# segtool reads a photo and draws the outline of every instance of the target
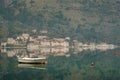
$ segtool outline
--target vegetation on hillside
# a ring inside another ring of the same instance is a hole
[[[45,29],[49,30],[49,34],[47,34],[51,37],[63,37],[68,36],[72,38],[73,39],[78,39],[78,40],[86,42],[86,41],[99,42],[103,41],[105,42],[117,44],[120,44],[120,36],[119,38],[120,30],[120,7],[120,1],[118,0],[25,0],[27,1],[22,0],[20,1],[16,0],[12,0],[8,5],[2,6],[0,3],[0,39],[6,38],[7,37],[16,36],[24,32],[28,32],[35,28],[38,30]],[[2,0],[4,1],[6,0]]]

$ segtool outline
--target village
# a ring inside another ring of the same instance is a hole
[[[78,51],[82,49],[89,49],[91,50],[100,49],[104,50],[109,49],[113,49],[117,47],[117,46],[112,44],[108,44],[104,42],[98,43],[92,43],[94,42],[89,43],[85,44],[87,43],[83,43],[77,40],[75,40],[71,41],[70,37],[60,38],[49,38],[49,36],[45,35],[49,32],[46,30],[41,30],[40,32],[41,34],[36,36],[28,34],[29,33],[24,33],[20,35],[15,38],[9,37],[11,38],[7,38],[6,42],[1,42],[1,48],[24,48],[28,50],[35,51],[33,50],[38,50],[42,48],[55,48],[55,50],[58,48],[73,48],[78,50]],[[35,29],[34,29],[30,32],[35,33],[38,31]]]
[[[1,47],[8,48],[8,47],[21,48],[33,49],[37,49],[45,47],[69,47],[69,42],[70,38],[69,37],[63,38],[55,38],[51,39],[47,36],[43,35],[38,35],[35,37],[34,37],[27,33],[25,33],[21,34],[22,35],[15,37],[17,38],[14,38],[10,37],[12,38],[7,38],[7,41],[5,42],[1,42]],[[49,31],[46,30],[42,30],[41,33],[45,34]],[[35,31],[37,30],[32,30],[33,33],[37,32]]]
[[[94,42],[88,43],[84,43],[77,40],[71,40],[70,37],[60,38],[50,38],[47,36],[45,35],[49,32],[47,30],[43,30],[39,32],[43,34],[42,35],[38,35],[36,36],[32,35],[32,37],[30,34],[26,33],[24,33],[20,35],[15,38],[7,38],[6,42],[1,42],[1,53],[7,53],[8,57],[14,57],[14,56],[19,54],[20,52],[24,57],[29,55],[27,55],[28,52],[31,54],[28,56],[33,57],[31,56],[36,56],[38,57],[42,55],[48,56],[49,55],[60,56],[64,56],[69,57],[70,55],[71,54],[67,54],[72,50],[74,54],[79,53],[86,50],[94,51],[95,50],[105,51],[109,49],[113,49],[117,48],[117,46],[112,44],[108,44],[104,42],[98,43],[92,43]],[[36,33],[36,29],[31,31],[34,33]]]

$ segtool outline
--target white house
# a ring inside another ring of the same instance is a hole
[[[30,37],[29,40],[30,42],[34,42],[34,38],[32,37]]]
[[[56,38],[52,40],[51,41],[51,46],[57,46],[68,47],[69,45],[69,41],[68,43],[65,39],[61,38]]]
[[[32,32],[35,33],[38,31],[35,29],[33,29]]]
[[[39,39],[47,39],[49,37],[47,36],[38,36]]]
[[[16,43],[15,39],[11,38],[8,38],[7,43],[8,44],[16,44]]]
[[[28,34],[23,33],[22,36],[23,38],[24,36],[24,39],[28,40],[26,39],[28,39],[30,35]]]
[[[40,39],[38,38],[33,38],[33,42],[36,44],[39,44],[40,43]]]

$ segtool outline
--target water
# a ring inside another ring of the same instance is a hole
[[[114,50],[101,51],[99,50],[91,51],[89,50],[75,53],[73,50],[69,50],[69,52],[65,53],[64,54],[59,52],[57,55],[57,53],[52,54],[52,53],[47,54],[47,58],[48,56],[47,60],[46,58],[47,64],[19,64],[15,55],[10,55],[10,53],[13,54],[15,54],[11,51],[7,53],[3,53],[1,50],[0,57],[0,80],[120,80],[120,52],[119,48]],[[21,53],[19,52],[16,54],[20,53],[19,54],[26,52],[24,51],[26,50],[21,50]],[[91,63],[94,62],[94,67],[91,66]],[[26,51],[28,55],[31,52],[27,51]],[[34,54],[37,53],[36,51]],[[62,55],[58,55],[58,54],[60,54]],[[16,51],[17,53],[17,50]]]

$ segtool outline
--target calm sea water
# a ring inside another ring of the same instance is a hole
[[[71,51],[67,53],[64,53],[68,55],[49,55],[47,59],[46,58],[47,64],[19,64],[17,60],[16,56],[10,57],[8,57],[8,53],[0,53],[0,80],[120,80],[120,50],[118,49],[114,49],[116,50],[100,51],[99,50],[93,51],[84,51],[76,53],[75,53]],[[92,62],[94,63],[92,66]]]

